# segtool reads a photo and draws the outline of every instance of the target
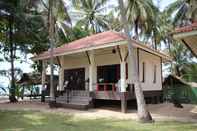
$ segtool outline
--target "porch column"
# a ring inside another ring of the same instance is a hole
[[[120,67],[121,65],[121,71],[120,69],[121,73],[120,79],[121,77],[120,81],[121,80],[120,84],[121,90],[119,91],[124,92],[126,92],[126,62],[124,61],[122,61]]]
[[[121,99],[121,112],[126,113],[127,111],[127,106],[126,91],[126,58],[125,60],[127,53],[126,54],[127,50],[125,47],[120,47],[121,57],[123,59],[120,59],[120,87],[121,97],[120,95]]]
[[[94,51],[90,51],[89,56],[90,61],[89,70],[89,90],[90,92],[94,90],[94,84],[96,84],[96,67],[94,55]]]
[[[62,91],[64,90],[63,84],[64,86],[64,69],[61,67],[60,66],[59,73],[59,89],[57,90]]]
[[[46,61],[43,60],[42,63],[42,81],[41,79],[42,83],[42,87],[41,98],[41,102],[45,102],[45,92],[46,88],[45,90],[46,82]]]
[[[120,87],[121,95],[121,112],[126,113],[127,111],[127,107],[126,92],[126,62],[124,61],[122,61],[120,65],[121,67],[121,71],[120,69],[121,72],[120,85],[121,89]]]

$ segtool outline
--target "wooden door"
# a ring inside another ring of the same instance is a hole
[[[75,69],[68,69],[64,71],[64,82],[66,81],[68,82],[67,87],[71,89],[72,90],[85,90],[85,69],[83,68],[79,68]]]

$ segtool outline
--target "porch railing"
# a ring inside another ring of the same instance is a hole
[[[97,83],[96,90],[97,91],[111,91],[115,92],[117,89],[116,84],[114,83]]]

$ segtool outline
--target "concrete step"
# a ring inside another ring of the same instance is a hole
[[[77,103],[67,103],[61,102],[57,102],[57,106],[65,108],[77,109],[82,110],[88,110],[89,106],[89,104]]]

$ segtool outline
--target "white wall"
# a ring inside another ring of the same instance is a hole
[[[141,83],[143,90],[147,91],[148,90],[160,90],[162,89],[161,70],[161,61],[160,57],[156,56],[142,50],[139,50],[139,70],[140,76],[140,81],[142,81],[143,77],[142,73],[143,71],[142,67],[143,68],[142,64],[144,61],[145,65],[145,82],[143,82]],[[153,82],[154,76],[154,66],[156,66],[156,83]]]

